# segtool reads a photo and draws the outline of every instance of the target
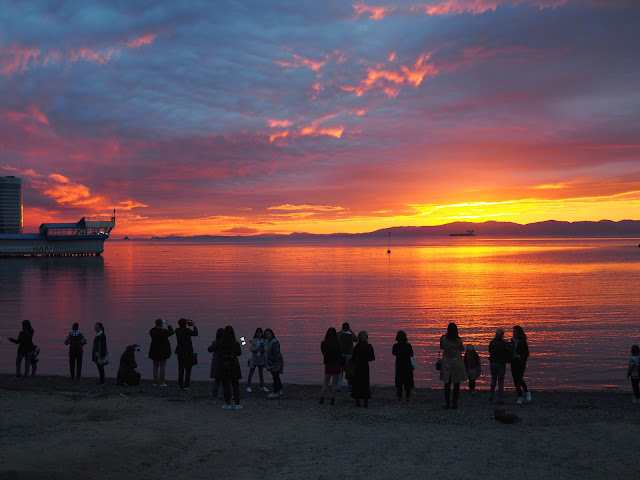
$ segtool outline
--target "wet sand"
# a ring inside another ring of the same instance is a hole
[[[373,396],[368,409],[357,408],[344,387],[334,405],[319,405],[320,386],[284,384],[284,396],[270,400],[265,393],[246,393],[241,386],[242,410],[223,410],[221,401],[212,403],[210,382],[194,382],[190,391],[178,391],[175,380],[166,388],[153,387],[148,379],[137,387],[117,387],[113,378],[100,387],[92,377],[73,383],[69,378],[39,376],[27,379],[14,379],[9,375],[0,375],[1,434],[0,439],[0,479],[93,479],[243,479],[266,478],[289,479],[357,479],[426,478],[449,479],[526,479],[543,478],[570,479],[635,478],[638,471],[640,420],[640,405],[631,403],[631,391],[533,391],[533,402],[517,407],[513,390],[505,392],[505,408],[516,413],[521,421],[510,425],[494,420],[494,406],[487,399],[486,389],[473,396],[462,390],[458,410],[444,410],[442,389],[416,389],[410,403],[397,401],[393,387],[372,387]]]

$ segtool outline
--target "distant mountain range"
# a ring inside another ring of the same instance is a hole
[[[510,222],[503,222],[489,221],[483,223],[457,222],[436,226],[408,227],[393,227],[366,233],[352,234],[343,233],[325,234],[294,233],[287,235],[264,234],[252,236],[224,236],[202,235],[186,237],[178,236],[154,237],[150,240],[177,241],[234,241],[277,240],[292,239],[297,240],[331,238],[361,238],[385,236],[391,232],[393,237],[437,237],[448,236],[453,233],[462,233],[468,230],[474,230],[477,237],[620,237],[627,238],[640,237],[640,221],[632,220],[613,221],[607,220],[596,221],[568,222],[551,220],[523,225]]]

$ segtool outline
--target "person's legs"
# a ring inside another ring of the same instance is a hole
[[[160,362],[156,360],[153,360],[153,381],[154,385],[157,385],[158,383],[159,366]]]
[[[450,408],[450,383],[444,383],[444,388],[445,404],[445,408]]]
[[[21,377],[21,367],[22,361],[25,355],[22,353],[18,353],[16,359],[16,377]]]
[[[523,370],[519,361],[514,361],[511,365],[511,371],[514,384],[516,391],[518,397],[522,397],[522,390],[521,386]]]
[[[504,384],[504,379],[506,372],[506,364],[498,364],[498,401],[502,401],[503,396]]]
[[[321,391],[321,399],[323,399],[325,395],[328,388],[329,383],[331,376],[331,374],[325,373],[324,376],[323,383]]]
[[[235,403],[236,405],[240,405],[240,399],[239,384],[239,380],[235,378],[231,380],[231,385],[232,383],[234,397]]]
[[[459,391],[460,387],[460,383],[454,383],[453,395],[452,406],[453,410],[458,408],[457,402],[458,404]]]
[[[72,380],[74,380],[76,375],[75,374],[76,354],[70,351],[69,352],[69,361],[70,375]]]
[[[408,385],[405,385],[405,387],[406,401],[408,402],[410,401],[412,388]]]
[[[178,356],[178,368],[179,372],[178,379],[178,383],[179,389],[182,389],[184,386],[185,363],[185,357],[182,356]]]
[[[281,389],[282,389],[282,385],[279,372],[272,372],[272,374],[274,382],[274,393],[280,393]]]
[[[159,363],[158,369],[159,383],[161,384],[165,384],[166,364],[166,360],[161,360]]]
[[[475,391],[476,380],[469,380],[469,391],[470,393],[474,393]]]
[[[249,373],[247,379],[247,389],[250,389],[251,387],[251,381],[256,367],[254,366],[255,367],[250,367]]]
[[[332,374],[331,375],[331,404],[333,404],[335,400],[337,388],[337,379],[339,374],[335,373],[334,373]]]
[[[99,375],[99,382],[100,384],[104,384],[105,382],[105,376],[104,365],[102,365],[96,364],[98,369]]]
[[[219,388],[220,384],[220,380],[216,378],[217,379],[214,379],[212,390],[212,399],[215,400],[217,399],[218,395]]]
[[[499,371],[498,364],[493,362],[490,362],[491,381],[490,390],[490,400],[493,400],[493,398]]]
[[[76,355],[76,377],[79,381],[81,377],[82,366],[83,360],[83,351],[79,350]]]
[[[396,387],[397,399],[400,401],[402,398],[402,384],[398,383],[397,385],[396,383]]]
[[[185,367],[185,371],[184,388],[190,388],[190,380],[192,368],[191,362],[191,358],[187,359],[187,364]]]
[[[29,372],[31,365],[32,352],[25,354],[25,378],[29,376]]]
[[[230,380],[225,378],[222,382],[223,390],[223,394],[224,400],[227,405],[230,405],[231,401],[231,391]]]
[[[264,366],[260,365],[258,368],[259,375],[260,387],[262,390],[264,387]]]

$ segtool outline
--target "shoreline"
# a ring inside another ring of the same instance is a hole
[[[520,420],[512,425],[494,420],[494,405],[487,401],[486,388],[473,397],[461,389],[459,410],[444,410],[442,389],[415,388],[410,402],[397,402],[395,387],[373,386],[369,409],[356,407],[344,384],[334,406],[318,404],[321,385],[284,384],[284,396],[270,400],[265,393],[246,393],[242,382],[240,394],[243,410],[224,410],[210,399],[211,381],[192,381],[191,391],[180,391],[174,383],[167,388],[153,387],[148,379],[136,387],[118,387],[112,378],[102,387],[91,377],[75,383],[69,377],[45,376],[17,380],[6,374],[0,376],[0,405],[3,415],[0,443],[0,477],[4,479],[60,479],[79,474],[93,478],[171,478],[209,479],[213,476],[236,479],[275,475],[281,478],[353,479],[358,478],[380,479],[418,476],[468,479],[484,476],[500,479],[549,477],[587,479],[629,477],[638,468],[635,454],[640,422],[640,405],[631,403],[632,390],[590,391],[532,390],[533,401],[518,408],[513,390],[505,390],[505,408],[516,413]]]

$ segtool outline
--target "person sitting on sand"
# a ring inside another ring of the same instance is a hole
[[[350,326],[348,322],[344,322],[341,329],[337,334],[339,339],[343,358],[341,371],[338,377],[336,390],[341,392],[342,381],[346,366],[350,359],[353,353],[354,344],[358,341],[357,335],[351,331]],[[349,391],[351,391],[351,383],[348,379]]]
[[[358,342],[353,350],[353,355],[350,360],[354,365],[354,377],[352,381],[352,391],[351,395],[356,401],[356,406],[361,407],[360,400],[364,400],[364,407],[368,409],[368,401],[371,397],[370,382],[370,371],[369,362],[375,360],[374,348],[368,342],[368,334],[365,330],[358,333]]]
[[[120,359],[119,368],[117,374],[117,385],[126,386],[136,386],[140,384],[141,374],[135,370],[137,367],[137,363],[135,359],[135,353],[137,346],[136,344],[127,346]]]
[[[476,394],[476,380],[480,377],[481,373],[481,361],[479,356],[477,352],[472,344],[468,344],[465,351],[464,358],[465,367],[468,379],[469,379],[469,392],[472,396]]]
[[[440,341],[440,347],[443,351],[440,375],[441,379],[444,383],[445,409],[451,408],[458,409],[458,402],[460,383],[467,379],[463,358],[461,354],[464,350],[463,342],[458,333],[458,329],[456,323],[449,323],[446,334],[441,336]],[[454,386],[452,400],[450,400],[450,388],[452,382]]]
[[[320,404],[324,403],[324,397],[327,391],[329,384],[331,379],[331,393],[330,404],[335,405],[335,395],[338,376],[342,369],[341,363],[342,355],[336,329],[332,326],[326,332],[325,337],[320,346],[323,355],[324,371],[324,379],[321,393]]]
[[[410,358],[414,355],[412,347],[408,341],[406,333],[402,330],[398,331],[395,339],[397,343],[392,346],[392,354],[396,357],[395,362],[395,384],[398,401],[401,401],[403,386],[405,391],[406,401],[410,402],[411,392],[414,386],[413,369]]]
[[[640,404],[640,389],[639,385],[640,381],[640,346],[634,344],[631,348],[631,355],[629,359],[628,367],[627,372],[627,378],[630,378],[634,395],[632,402],[636,404]]]
[[[504,330],[498,327],[494,339],[489,343],[490,369],[492,378],[491,383],[489,401],[493,401],[496,382],[498,383],[498,404],[503,404],[504,379],[506,371],[506,364],[510,361],[512,356],[510,346],[504,339]]]

